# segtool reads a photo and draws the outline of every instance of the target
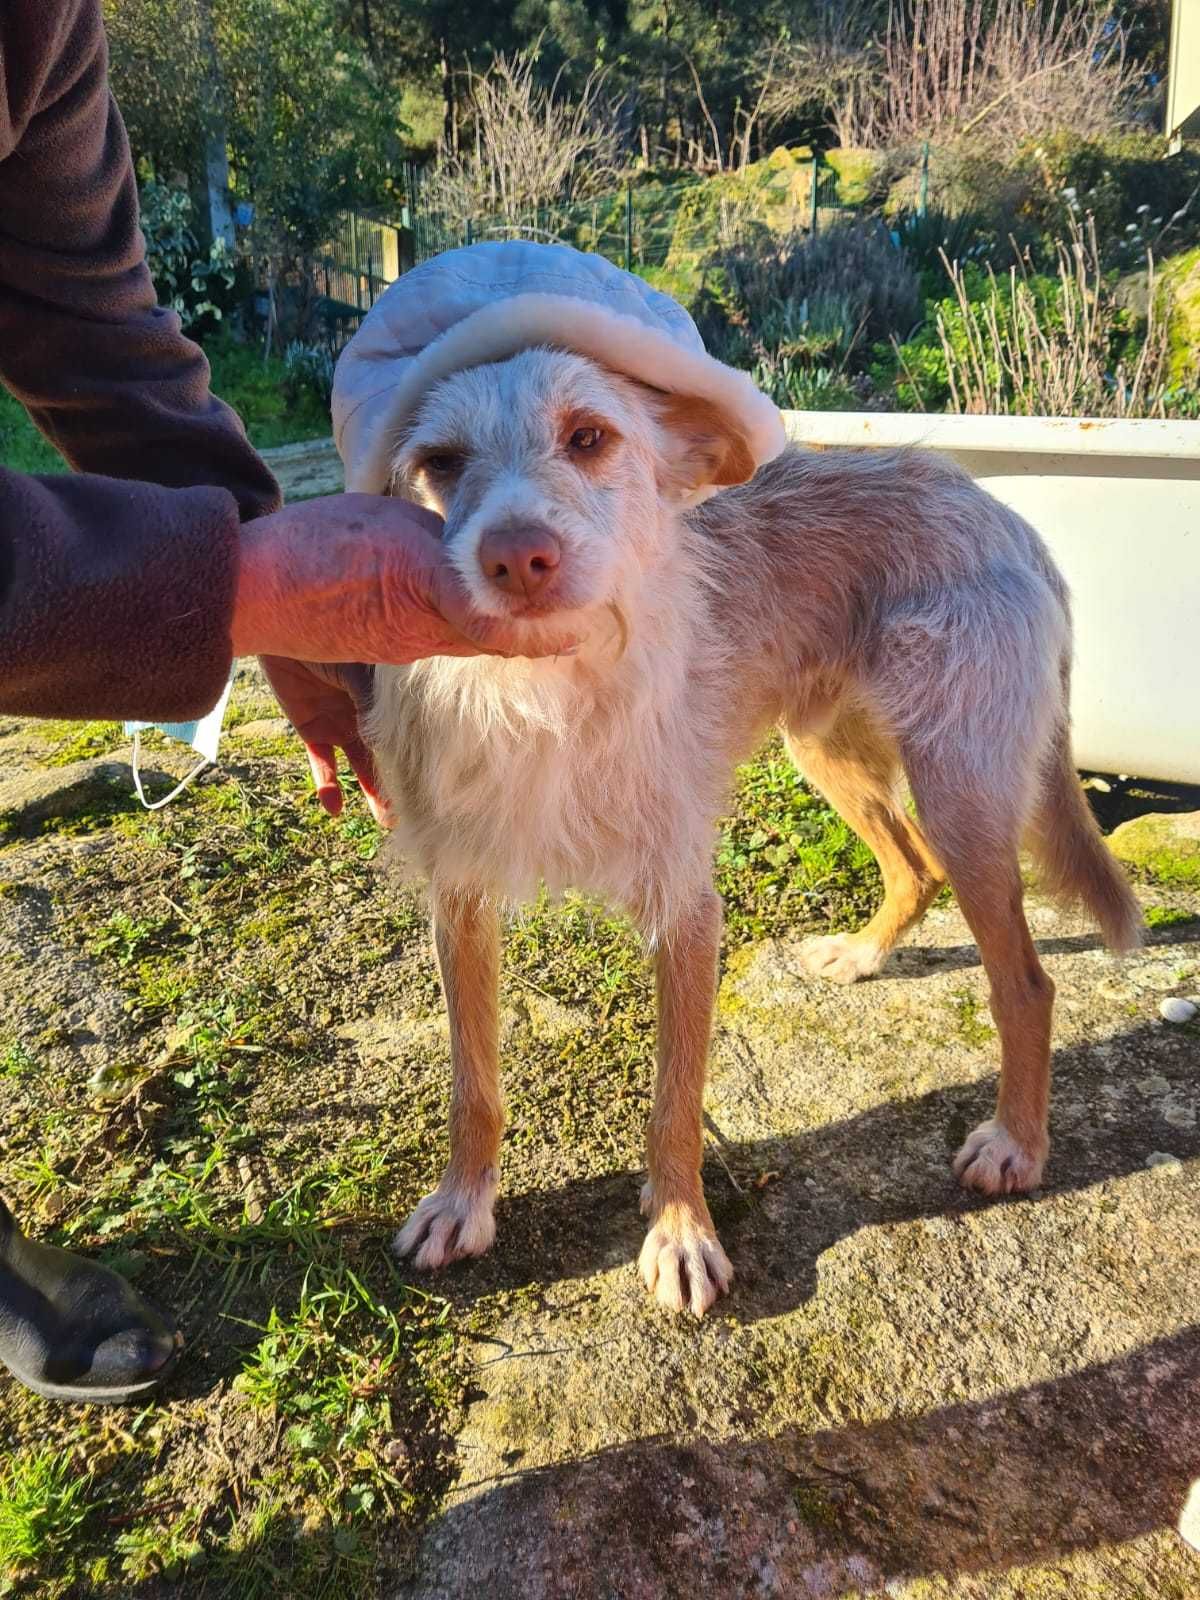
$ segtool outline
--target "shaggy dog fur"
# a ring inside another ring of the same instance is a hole
[[[443,514],[447,551],[482,611],[515,619],[533,641],[544,627],[579,635],[577,652],[553,659],[438,658],[379,672],[369,735],[397,824],[393,848],[417,864],[432,883],[437,950],[450,1014],[453,1082],[449,1168],[398,1236],[397,1247],[431,1268],[490,1245],[502,1119],[497,1046],[498,909],[547,886],[588,890],[632,916],[655,955],[659,1001],[658,1077],[642,1203],[651,1223],[639,1264],[647,1286],[664,1305],[701,1315],[732,1279],[701,1190],[702,1104],[722,910],[711,883],[714,836],[736,766],[778,724],[797,764],[877,854],[886,889],[882,907],[860,932],[808,940],[803,959],[812,975],[844,983],[874,974],[948,878],[980,946],[1003,1055],[997,1114],[970,1135],[953,1164],[964,1185],[991,1194],[1034,1188],[1045,1165],[1052,984],[1039,965],[1023,915],[1018,846],[1026,842],[1051,892],[1087,905],[1115,950],[1138,941],[1139,907],[1095,828],[1072,767],[1068,715],[1070,628],[1067,591],[1036,532],[948,461],[924,452],[787,451],[752,478],[745,442],[711,406],[659,394],[568,353],[540,349],[448,377],[431,390],[397,451],[394,488]],[[921,823],[911,820],[901,790],[906,775]]]

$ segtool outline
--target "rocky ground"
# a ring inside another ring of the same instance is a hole
[[[869,861],[773,751],[745,769],[718,856],[729,921],[708,1101],[707,1190],[737,1282],[704,1322],[669,1317],[645,1296],[633,1265],[642,1235],[637,1200],[652,1051],[651,988],[629,933],[586,904],[535,908],[507,934],[503,1022],[510,1118],[495,1252],[433,1279],[396,1267],[386,1251],[392,1227],[435,1181],[445,1152],[446,1034],[418,893],[380,879],[375,829],[355,801],[336,823],[316,813],[295,745],[253,672],[238,681],[220,767],[164,812],[144,814],[133,800],[120,728],[0,721],[0,1181],[34,1232],[111,1260],[181,1316],[190,1349],[162,1401],[136,1414],[57,1409],[0,1381],[0,1592],[34,1596],[386,1596],[411,1600],[633,1600],[953,1596],[971,1600],[1198,1600],[1200,1557],[1176,1530],[1200,1466],[1200,1025],[1162,1019],[1162,1001],[1200,995],[1200,885],[1156,832],[1138,887],[1152,924],[1146,949],[1118,964],[1084,922],[1030,897],[1034,935],[1057,988],[1052,1160],[1042,1192],[995,1205],[959,1193],[947,1169],[953,1147],[991,1108],[998,1054],[976,951],[947,897],[881,977],[849,989],[817,985],[798,963],[802,936],[857,922],[877,891]],[[186,756],[151,739],[152,789],[185,767]]]

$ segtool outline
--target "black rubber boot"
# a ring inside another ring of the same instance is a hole
[[[21,1232],[6,1205],[0,1199],[0,1359],[17,1380],[40,1395],[57,1400],[105,1404],[137,1402],[149,1396],[175,1367],[183,1339],[173,1324],[150,1307],[122,1276],[108,1268],[55,1247],[30,1241]]]

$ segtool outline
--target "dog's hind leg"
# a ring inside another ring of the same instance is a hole
[[[1001,1070],[996,1115],[972,1132],[954,1159],[954,1171],[964,1186],[990,1194],[1030,1190],[1039,1184],[1048,1150],[1047,1116],[1050,1072],[1050,1041],[1054,985],[1039,963],[1025,919],[1018,847],[1023,819],[1012,790],[972,790],[952,762],[942,763],[929,753],[910,753],[906,764],[918,810],[977,943],[990,985],[990,1005],[1000,1038]]]
[[[499,1082],[498,1031],[499,928],[495,907],[482,895],[460,891],[438,893],[435,888],[434,930],[437,955],[449,1018],[453,1078],[450,1109],[450,1160],[437,1189],[422,1200],[393,1243],[399,1256],[414,1256],[417,1267],[437,1268],[459,1258],[484,1254],[496,1236],[493,1210],[498,1179],[498,1157],[504,1117]]]
[[[660,941],[656,962],[658,1002],[658,1066],[655,1102],[648,1130],[649,1179],[642,1193],[642,1208],[652,1221],[638,1262],[646,1286],[667,1308],[702,1315],[732,1281],[733,1271],[716,1235],[703,1193],[701,1174],[702,1144],[702,1101],[715,999],[722,914],[720,898],[710,892]]]
[[[820,737],[787,732],[786,745],[797,766],[871,849],[880,867],[884,885],[884,901],[870,921],[856,933],[814,937],[801,945],[801,959],[808,972],[832,981],[848,984],[879,971],[895,944],[922,916],[944,881],[941,867],[919,827],[908,816],[901,793],[899,760],[895,750],[860,712],[848,712]]]

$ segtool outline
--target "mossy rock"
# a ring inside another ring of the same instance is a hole
[[[1117,828],[1109,838],[1110,847],[1118,858],[1149,873],[1160,881],[1200,885],[1200,811],[1178,814],[1150,813],[1131,819]]]
[[[1200,376],[1200,246],[1166,261],[1162,269],[1161,280],[1171,300],[1169,325],[1170,377],[1175,382],[1196,381]]]
[[[853,147],[841,147],[827,150],[825,157],[826,164],[836,172],[838,180],[838,202],[850,206],[867,204],[871,197],[873,180],[880,163],[880,154],[875,151]]]

